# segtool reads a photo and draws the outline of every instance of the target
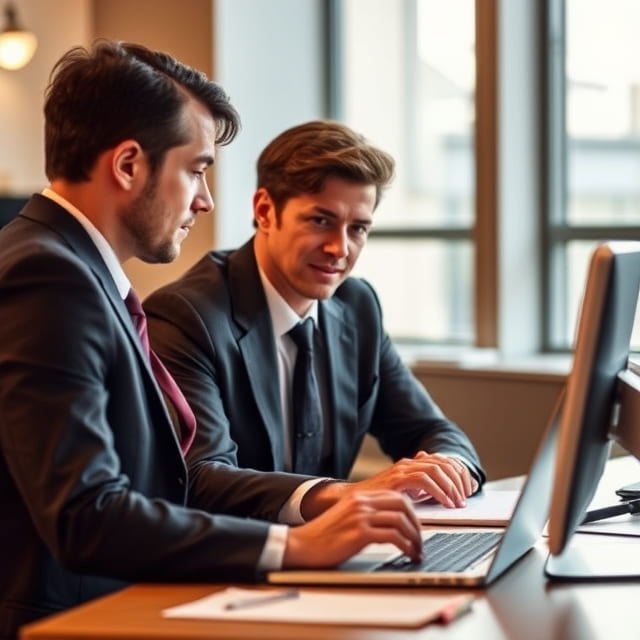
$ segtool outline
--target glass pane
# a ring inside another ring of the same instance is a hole
[[[585,241],[572,241],[567,244],[566,253],[567,257],[566,266],[566,273],[562,274],[566,279],[568,293],[565,303],[565,311],[568,321],[565,325],[570,329],[564,338],[567,345],[574,347],[577,327],[577,322],[585,286],[588,268],[592,253],[597,243]],[[631,339],[631,348],[635,351],[640,351],[640,314],[637,309]]]
[[[346,0],[341,4],[344,14],[344,55],[342,92],[343,118],[345,122],[391,153],[397,162],[396,179],[382,202],[376,224],[381,227],[453,226],[471,228],[475,214],[474,128],[475,114],[475,0]]]
[[[406,131],[410,152],[410,185],[412,191],[423,196],[420,216],[414,216],[418,221],[438,225],[471,226],[474,216],[474,155],[473,132],[475,113],[475,45],[474,0],[450,0],[444,3],[439,0],[418,0],[415,27],[417,53],[409,81],[415,91],[413,114],[414,130]]]
[[[640,63],[640,39],[637,34],[640,23],[640,3],[636,0],[566,0],[566,26],[567,30],[566,71],[567,76],[566,109],[568,179],[568,223],[576,225],[640,225]]]
[[[358,273],[372,281],[379,295],[389,333],[395,339],[417,339],[451,343],[474,342],[472,250],[471,240],[416,240],[414,229],[456,228],[471,231],[475,218],[475,146],[473,137],[475,114],[475,0],[344,0],[339,3],[342,19],[341,101],[340,119],[392,154],[396,161],[396,176],[374,216],[375,229],[407,230],[405,238],[386,239],[371,237],[357,265]]]
[[[566,324],[568,333],[564,336],[566,344],[572,348],[575,343],[578,317],[585,286],[590,258],[596,244],[595,242],[581,241],[572,241],[567,244],[567,256],[565,277],[567,284],[567,292],[565,309],[567,320]]]
[[[371,238],[361,254],[353,274],[364,277],[375,287],[382,304],[386,329],[396,339],[418,340],[438,342],[469,343],[473,340],[473,292],[474,284],[472,276],[473,251],[471,242],[449,242],[434,240],[394,240]]]

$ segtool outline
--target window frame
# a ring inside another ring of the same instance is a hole
[[[573,241],[636,240],[640,237],[640,225],[627,225],[621,226],[577,224],[568,222],[569,198],[568,167],[569,158],[566,116],[567,77],[566,72],[567,38],[567,0],[544,0],[544,30],[546,58],[544,62],[544,82],[547,98],[545,105],[546,124],[544,130],[546,169],[544,176],[545,206],[543,241],[544,258],[543,262],[545,287],[543,325],[543,350],[550,353],[571,351],[572,346],[563,340],[571,319],[567,317],[567,308],[563,302],[568,296],[568,285],[566,281],[568,244]]]

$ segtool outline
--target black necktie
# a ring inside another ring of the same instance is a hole
[[[310,317],[290,330],[289,334],[298,347],[298,351],[294,370],[292,392],[294,434],[292,451],[293,455],[293,467],[295,473],[314,475],[319,472],[322,447],[322,425],[321,402],[314,367],[313,340],[313,322]]]
[[[185,455],[192,442],[195,435],[196,423],[195,417],[184,396],[173,378],[156,354],[150,349],[147,328],[146,317],[139,299],[132,288],[125,299],[125,304],[131,316],[145,351],[148,356],[154,376],[165,397],[175,410],[175,414],[180,424],[180,431],[181,449]]]

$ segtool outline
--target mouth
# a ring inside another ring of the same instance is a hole
[[[314,270],[322,274],[329,276],[340,276],[344,273],[344,269],[341,269],[335,266],[329,265],[310,265]]]
[[[187,234],[193,226],[195,222],[196,221],[192,219],[184,223],[185,224],[180,225],[179,229],[183,230]]]

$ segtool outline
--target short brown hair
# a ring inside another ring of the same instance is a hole
[[[129,138],[137,140],[147,155],[152,171],[159,167],[168,149],[185,143],[185,134],[180,116],[189,93],[207,106],[216,124],[216,144],[223,145],[233,140],[240,126],[240,119],[224,90],[201,72],[181,63],[166,53],[151,50],[141,45],[98,39],[90,50],[74,46],[54,66],[46,92],[45,112],[45,138],[46,174],[49,179],[64,178],[76,183],[86,180],[100,153]]]
[[[376,186],[375,207],[379,202],[383,191],[393,178],[394,170],[394,160],[388,153],[373,146],[362,136],[343,124],[329,120],[316,120],[292,127],[280,134],[267,145],[257,160],[257,187],[268,191],[278,213],[288,199],[307,193],[317,193],[321,191],[327,178],[334,176],[357,183]]]

